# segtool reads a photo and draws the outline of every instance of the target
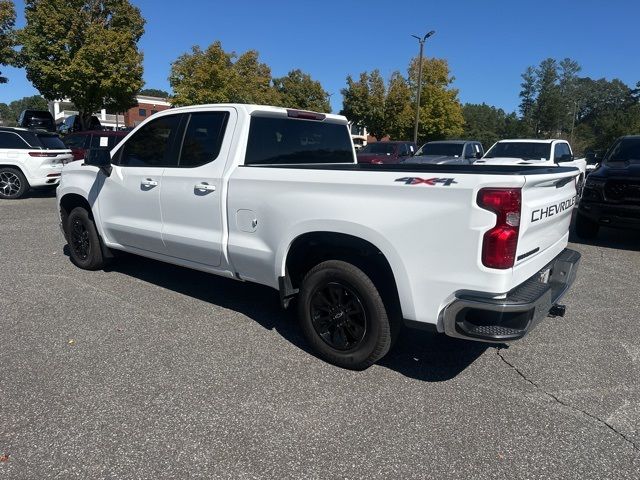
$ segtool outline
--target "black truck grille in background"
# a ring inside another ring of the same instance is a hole
[[[640,181],[611,180],[607,180],[604,190],[606,198],[613,201],[623,201],[640,204]]]

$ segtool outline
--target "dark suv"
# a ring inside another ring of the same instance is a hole
[[[18,126],[24,128],[46,130],[52,132],[57,131],[53,117],[49,111],[45,110],[34,110],[28,109],[22,111],[17,120]]]
[[[366,146],[357,151],[357,163],[382,164],[387,164],[398,163],[411,156],[416,152],[417,148],[415,143],[407,141],[381,141],[377,142],[369,143]]]
[[[620,137],[606,153],[600,166],[587,177],[576,219],[576,232],[579,237],[586,238],[595,238],[600,226],[640,229],[640,135]]]

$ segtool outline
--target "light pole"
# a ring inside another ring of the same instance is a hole
[[[428,38],[435,34],[434,29],[426,34],[422,37],[412,35],[412,37],[416,38],[420,44],[419,55],[418,80],[418,86],[416,102],[416,110],[414,130],[414,143],[417,144],[418,134],[420,102],[422,75],[423,48],[427,38]]]

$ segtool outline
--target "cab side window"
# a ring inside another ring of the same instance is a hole
[[[218,157],[222,143],[229,115],[229,112],[199,112],[190,114],[187,120],[179,161],[179,167],[197,167],[213,161]]]
[[[141,127],[123,146],[118,155],[118,165],[125,167],[172,167],[176,166],[176,159],[172,152],[173,141],[180,122],[180,115],[171,115],[158,118]]]

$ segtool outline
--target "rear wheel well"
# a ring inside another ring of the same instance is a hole
[[[371,279],[380,293],[388,310],[388,314],[397,317],[401,316],[401,312],[397,288],[394,275],[390,265],[383,253],[373,244],[358,237],[345,234],[330,232],[312,232],[297,237],[290,246],[286,261],[286,274],[291,287],[295,290],[299,289],[306,274],[315,266],[322,262],[329,260],[341,260],[352,264],[364,271]]]

